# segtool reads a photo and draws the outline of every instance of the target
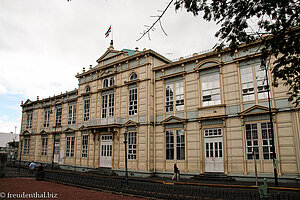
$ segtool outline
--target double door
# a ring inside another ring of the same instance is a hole
[[[101,135],[100,159],[100,167],[106,167],[111,168],[112,166],[112,135]]]
[[[205,172],[218,172],[223,173],[224,171],[223,152],[223,137],[221,136],[217,136],[215,137],[208,137],[204,138],[205,152]]]

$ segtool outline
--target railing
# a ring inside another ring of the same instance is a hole
[[[52,180],[64,183],[81,186],[119,192],[136,195],[142,196],[146,196],[151,198],[164,199],[230,199],[234,200],[247,199],[260,199],[258,190],[254,189],[251,190],[247,189],[239,189],[211,187],[200,186],[196,186],[185,184],[165,184],[157,182],[153,182],[145,180],[139,180],[129,179],[127,186],[125,182],[121,177],[107,177],[88,174],[68,172],[45,171],[45,179]],[[269,199],[300,199],[300,194],[291,192],[282,192],[272,191],[270,194]]]
[[[107,176],[101,176],[88,173],[81,173],[66,171],[60,171],[44,170],[43,176],[45,180],[57,181],[65,184],[69,184],[91,188],[99,189],[118,192],[142,196],[147,196],[148,198],[165,199],[228,199],[232,200],[249,199],[260,199],[259,193],[257,189],[252,189],[217,187],[199,186],[177,183],[164,184],[157,181],[155,182],[144,179],[137,180],[133,179],[129,179],[128,184],[126,185],[123,178],[118,176],[109,177]],[[298,192],[270,190],[269,200],[277,200],[282,199],[287,200],[291,199],[292,200],[300,199],[300,193]],[[11,167],[5,167],[5,173],[6,177],[34,176],[25,168]]]
[[[84,125],[89,126],[96,126],[103,125],[118,124],[120,123],[120,118],[116,117],[110,117],[106,118],[102,118],[100,119],[98,118],[94,119],[90,119],[90,120],[84,123]]]

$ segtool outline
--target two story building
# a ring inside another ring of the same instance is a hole
[[[276,165],[279,178],[295,180],[300,176],[300,110],[291,105],[286,94],[287,89],[281,84],[276,88],[270,86],[272,81],[270,70],[273,59],[272,55],[266,66],[261,66],[259,44],[255,43],[249,45],[242,45],[233,55],[227,48],[220,52],[214,51],[202,54],[195,54],[188,58],[182,58],[173,62],[152,50],[125,49],[118,51],[111,45],[97,61],[97,65],[89,67],[76,75],[79,83],[77,89],[44,99],[28,100],[23,104],[21,136],[22,161],[34,161],[42,163],[56,163],[62,168],[87,170],[99,168],[109,168],[122,175],[125,169],[125,155],[124,134],[128,142],[127,148],[128,168],[132,176],[149,176],[154,175],[167,176],[172,174],[174,162],[178,166],[183,176],[190,177],[194,175],[208,173],[221,173],[232,177],[248,178],[254,176],[254,157],[257,163],[258,175],[265,177],[273,177],[273,143],[276,151]]]

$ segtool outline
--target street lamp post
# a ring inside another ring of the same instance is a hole
[[[54,128],[55,128],[55,130],[53,134],[53,145],[52,160],[51,168],[53,171],[54,167],[54,160],[55,148],[55,144],[56,130],[56,124]]]
[[[22,150],[23,146],[22,148],[23,144],[23,140],[20,139],[20,144],[19,142],[20,149],[19,147],[20,151],[19,154],[20,152],[19,159],[19,176],[20,174],[21,162],[22,154]]]
[[[125,152],[125,183],[127,189],[128,186],[128,176],[127,161],[127,131],[125,131],[124,134],[124,138]]]
[[[270,125],[271,131],[270,129],[271,141],[271,149],[273,156],[272,155],[273,163],[274,173],[275,183],[275,187],[279,186],[278,185],[278,176],[277,172],[276,157],[275,145],[275,141],[274,136],[275,138],[274,132],[273,121],[271,105],[270,93],[270,89],[267,69],[266,62],[263,67],[264,67],[266,79],[268,92],[268,99],[269,115]]]

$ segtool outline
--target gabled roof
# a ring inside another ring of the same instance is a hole
[[[166,124],[181,123],[186,123],[187,121],[187,119],[183,119],[175,116],[171,116],[161,122],[161,124]]]
[[[105,60],[116,56],[124,53],[124,52],[111,49],[109,49],[98,59],[97,60],[98,63]]]
[[[26,105],[31,103],[33,102],[29,99],[27,99],[25,103],[22,105]]]
[[[240,116],[255,115],[260,114],[264,114],[269,113],[269,108],[264,106],[256,105],[253,106],[247,109],[240,113]],[[271,110],[272,113],[277,111],[277,109],[273,108]]]

